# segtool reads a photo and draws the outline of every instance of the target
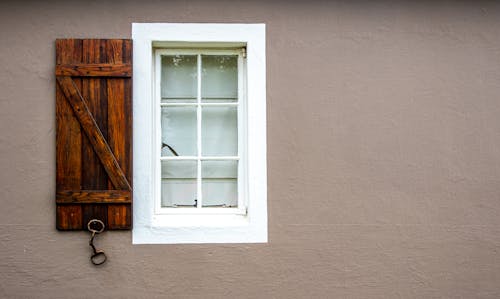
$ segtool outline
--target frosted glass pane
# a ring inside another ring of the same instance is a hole
[[[197,188],[196,178],[197,168],[197,161],[161,161],[161,207],[195,207],[195,203]]]
[[[162,134],[161,139],[163,144],[162,149],[162,156],[174,156],[173,152],[165,145],[169,145],[179,156],[193,156],[197,155],[197,127],[197,120],[196,107],[167,106],[169,107],[161,107],[161,124]]]
[[[238,81],[237,56],[230,56],[226,55],[222,56],[204,55],[202,58],[202,70],[201,91],[202,101],[214,101],[218,102],[229,101],[236,101],[238,94]]]
[[[174,55],[172,56],[162,56],[161,85],[161,96],[164,101],[178,101],[183,102],[188,101],[196,102],[197,94],[197,56]]]
[[[237,118],[237,107],[202,107],[202,156],[236,156],[238,153],[238,141]]]
[[[202,181],[203,207],[237,207],[238,198],[237,191],[237,173],[238,161],[202,161]]]

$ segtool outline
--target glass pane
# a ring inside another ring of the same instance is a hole
[[[197,175],[197,161],[161,161],[161,207],[196,207],[195,202],[196,198],[197,186],[196,173]]]
[[[220,55],[216,56],[212,55],[202,55],[202,72],[201,91],[202,101],[207,102],[225,102],[229,101],[233,102],[237,100],[238,92],[238,69],[237,56],[233,55]]]
[[[197,102],[197,56],[177,55],[172,56],[162,56],[161,85],[161,92],[162,102]]]
[[[193,156],[197,155],[197,118],[196,107],[188,106],[170,106],[161,108],[161,124],[162,134],[161,138],[162,142],[162,156],[175,156],[175,152],[180,156]]]
[[[237,185],[238,161],[202,161],[202,188],[203,200],[202,207],[237,207],[238,198]]]
[[[237,116],[237,107],[202,107],[202,156],[236,156],[238,153],[238,139]]]

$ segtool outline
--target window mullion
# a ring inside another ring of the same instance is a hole
[[[199,53],[197,56],[197,209],[202,207],[202,189],[201,166],[201,160],[202,148],[201,139],[202,141],[201,132],[202,132],[201,127],[202,122],[201,121],[202,114],[201,107],[201,56]]]

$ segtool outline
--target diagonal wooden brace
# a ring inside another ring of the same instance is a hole
[[[85,100],[80,93],[70,76],[56,76],[57,81],[65,97],[73,110],[92,146],[104,167],[108,175],[110,180],[116,189],[121,190],[131,190],[131,187],[117,160],[112,152],[110,147],[106,141],[88,107]]]

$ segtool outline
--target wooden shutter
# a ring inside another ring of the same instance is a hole
[[[132,81],[132,44],[131,40],[113,39],[58,39],[56,43],[56,148],[56,210],[56,227],[60,230],[78,230],[87,229],[87,223],[92,219],[98,219],[104,222],[107,230],[131,229],[132,177],[132,104],[131,97]]]

